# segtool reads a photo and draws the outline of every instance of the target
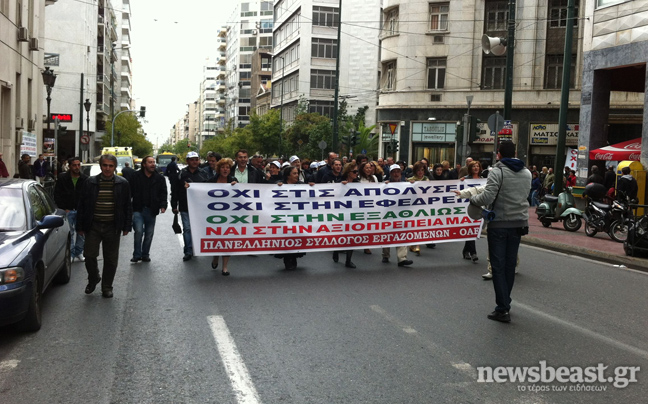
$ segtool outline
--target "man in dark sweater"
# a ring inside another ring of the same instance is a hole
[[[60,174],[55,186],[54,193],[54,198],[58,207],[65,210],[70,228],[71,241],[71,256],[72,260],[84,261],[83,254],[85,241],[85,237],[80,234],[76,231],[77,215],[77,207],[79,203],[79,196],[84,183],[88,177],[80,171],[81,161],[80,157],[73,157],[68,160],[69,170]]]
[[[117,160],[114,155],[104,154],[99,161],[101,173],[86,180],[82,189],[79,202],[76,228],[80,235],[85,236],[85,249],[84,253],[88,280],[85,293],[90,295],[95,289],[97,284],[101,282],[102,297],[113,298],[113,282],[116,272],[119,257],[120,235],[126,236],[132,228],[132,208],[129,183],[120,176],[115,175]],[[99,274],[97,258],[99,254],[99,248],[102,243],[104,262],[102,275]]]
[[[167,188],[165,179],[156,169],[156,164],[155,159],[151,156],[146,156],[142,161],[142,168],[134,173],[130,180],[130,185],[132,197],[133,213],[134,247],[133,256],[130,262],[150,262],[150,249],[152,242],[157,216],[160,212],[165,213],[167,206]]]

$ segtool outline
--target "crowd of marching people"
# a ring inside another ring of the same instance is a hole
[[[465,166],[458,165],[452,169],[447,161],[431,165],[425,157],[409,167],[405,161],[395,161],[390,157],[373,161],[361,154],[350,160],[346,157],[340,158],[333,152],[329,153],[326,160],[318,161],[301,160],[299,156],[294,155],[284,161],[277,159],[267,159],[259,155],[250,156],[247,150],[242,149],[237,151],[234,160],[222,157],[219,153],[208,152],[206,160],[203,164],[197,152],[189,152],[186,157],[186,167],[179,170],[175,161],[168,165],[165,174],[169,178],[171,186],[171,208],[174,214],[180,214],[184,244],[183,251],[183,261],[190,261],[193,256],[193,250],[187,200],[187,190],[193,182],[247,183],[296,184],[341,183],[357,182],[362,183],[407,182],[478,178],[485,178],[489,171],[478,161],[468,158]],[[413,261],[408,258],[408,250],[420,256],[420,245],[396,247],[397,265],[401,267],[412,265]],[[475,242],[469,240],[464,246],[461,257],[476,263],[478,259]],[[274,256],[283,260],[286,269],[291,270],[297,268],[297,259],[305,254],[278,254]],[[352,260],[353,250],[332,252],[332,260],[337,263],[341,255],[345,255],[345,267],[356,268]],[[228,263],[230,257],[223,256],[221,272],[224,277],[229,275]],[[382,248],[382,263],[390,263],[390,248]],[[213,258],[211,266],[215,269],[219,267],[219,256]],[[372,254],[371,249],[364,249],[364,254]],[[435,244],[427,244],[426,248],[434,248]]]

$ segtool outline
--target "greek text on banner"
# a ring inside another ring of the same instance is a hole
[[[460,181],[430,181],[368,184],[364,183],[299,185],[192,183],[187,191],[194,255],[227,255],[266,254],[357,249],[471,240],[478,238],[483,222],[470,219],[466,214],[468,201],[455,196],[453,191],[485,184],[485,179]]]

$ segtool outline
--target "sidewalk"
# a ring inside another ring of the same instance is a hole
[[[552,250],[625,266],[631,268],[648,272],[648,259],[625,256],[623,244],[613,241],[606,233],[598,233],[593,237],[588,237],[584,231],[584,219],[580,228],[576,233],[564,230],[562,222],[552,223],[551,227],[545,228],[537,219],[534,207],[529,207],[529,235],[522,237],[522,243]]]

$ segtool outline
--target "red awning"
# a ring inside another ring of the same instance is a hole
[[[621,161],[627,160],[638,161],[640,160],[642,139],[640,138],[635,139],[612,145],[593,150],[591,150],[589,156],[590,160]]]

